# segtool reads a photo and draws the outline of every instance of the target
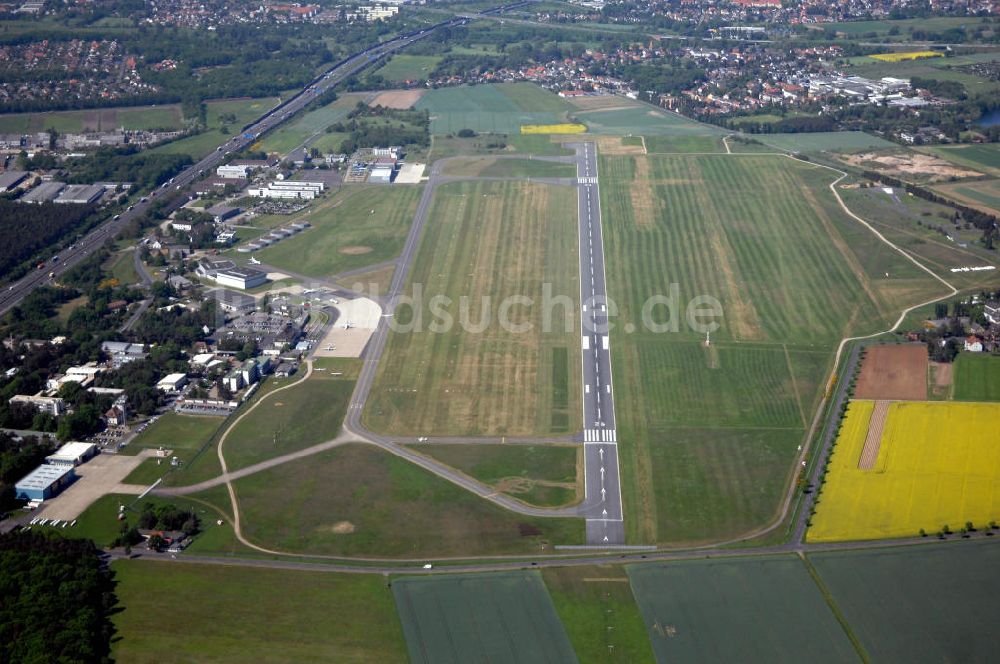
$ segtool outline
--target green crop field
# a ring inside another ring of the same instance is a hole
[[[612,336],[625,511],[630,540],[637,543],[716,540],[739,536],[772,519],[792,473],[792,463],[824,390],[834,347],[843,336],[887,328],[905,306],[945,289],[843,214],[826,185],[837,177],[830,171],[781,156],[603,156],[600,167],[608,284],[620,312]],[[684,310],[696,296],[711,296],[721,304],[722,316],[707,348],[701,345],[706,335],[690,330]],[[663,304],[648,307],[652,296],[662,296]],[[648,323],[664,326],[661,333]]]
[[[152,152],[171,154],[189,154],[193,159],[198,160],[214,150],[234,135],[245,125],[276,105],[279,101],[275,98],[237,99],[215,100],[206,103],[207,110],[206,119],[207,129],[203,132],[152,148]],[[234,114],[236,122],[224,123],[222,115]],[[220,130],[227,129],[225,133]]]
[[[315,136],[316,143],[334,135],[324,133],[327,127],[344,119],[364,96],[354,94],[344,94],[330,104],[308,112],[268,134],[254,146],[268,153],[286,154]]]
[[[239,499],[244,534],[255,544],[290,552],[389,557],[444,556],[551,552],[554,544],[581,544],[584,536],[584,520],[572,518],[541,518],[521,516],[497,506],[398,457],[368,445],[356,444],[342,446],[252,475],[234,482]]]
[[[754,135],[755,139],[770,146],[783,150],[802,152],[831,151],[848,151],[857,149],[897,147],[893,143],[872,135],[857,131],[846,131],[842,132],[824,132]]]
[[[513,83],[509,84],[451,87],[427,91],[416,104],[415,108],[429,111],[431,118],[431,131],[436,134],[454,133],[464,128],[480,132],[503,133],[518,133],[521,125],[558,123],[565,121],[572,106],[556,95],[531,83]]]
[[[1000,645],[1000,635],[995,628],[996,616],[1000,614],[1000,584],[995,573],[1000,563],[1000,546],[983,541],[865,551],[817,553],[808,556],[872,662],[985,662],[993,660]]]
[[[821,28],[854,37],[874,33],[884,36],[893,28],[898,28],[901,34],[901,39],[906,39],[907,33],[913,29],[917,29],[929,31],[944,30],[961,26],[970,28],[983,23],[982,19],[971,17],[924,17],[911,19],[858,21],[823,24]]]
[[[229,470],[236,470],[284,454],[336,438],[340,431],[350,398],[353,392],[358,362],[346,359],[343,363],[343,375],[336,376],[331,372],[314,372],[310,378],[288,389],[266,395],[261,400],[259,405],[229,431],[224,447],[224,453]]]
[[[281,661],[398,662],[406,659],[406,648],[390,590],[379,576],[189,564],[176,566],[138,560],[124,560],[113,563],[121,609],[114,617],[115,635],[113,657],[118,661],[139,663],[192,662],[276,662]]]
[[[715,153],[726,152],[720,136],[659,136],[644,137],[644,143],[648,154],[662,153],[691,153],[710,152]]]
[[[960,202],[977,207],[987,207],[996,214],[1000,209],[1000,180],[986,180],[959,184],[940,185],[934,189],[951,198],[956,199]]]
[[[502,573],[397,578],[392,582],[392,590],[403,627],[411,663],[416,664],[462,664],[473,661],[551,664],[577,662],[572,647],[538,571],[518,571]]]
[[[1000,356],[969,353],[960,353],[954,363],[954,386],[953,393],[954,399],[964,401],[1000,401]]]
[[[632,589],[643,616],[658,661],[743,662],[809,661],[838,663],[858,660],[856,652],[803,562],[792,555],[779,557],[700,561],[627,566]]]
[[[543,506],[556,506],[574,502],[583,492],[577,481],[578,463],[582,463],[579,446],[573,445],[493,445],[471,444],[466,445],[445,444],[441,445],[413,445],[414,450],[438,460],[527,503]]]
[[[399,54],[393,56],[389,62],[374,72],[389,81],[397,82],[422,80],[427,78],[441,60],[442,56],[426,56]]]
[[[987,169],[987,173],[1000,174],[1000,150],[996,144],[970,144],[968,145],[923,147],[919,151],[930,153],[952,162],[975,169]]]
[[[580,661],[637,664],[655,662],[643,621],[623,566],[597,566],[551,567],[543,570],[542,575],[556,609]]]
[[[0,133],[42,132],[52,127],[61,133],[77,133],[85,131],[109,131],[124,127],[129,130],[155,129],[174,130],[183,128],[181,112],[178,105],[153,106],[110,108],[73,111],[59,111],[28,113],[0,114]]]
[[[290,217],[285,221],[304,220],[312,224],[312,228],[258,252],[257,257],[266,263],[314,277],[329,277],[341,272],[360,268],[394,258],[401,252],[423,188],[418,186],[398,185],[399,186],[353,188],[342,197],[324,200],[297,217]]]
[[[417,307],[400,307],[394,319],[403,331],[391,332],[364,415],[367,426],[377,431],[415,435],[526,435],[570,432],[577,423],[568,415],[578,413],[579,371],[564,358],[578,346],[575,303],[579,294],[577,271],[576,192],[572,187],[521,182],[474,182],[447,183],[438,189],[406,292],[422,303]],[[552,325],[545,326],[543,299],[548,284],[552,299],[562,297],[552,310]],[[507,299],[514,296],[534,299],[533,305]]]

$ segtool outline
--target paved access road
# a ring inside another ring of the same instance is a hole
[[[113,237],[135,219],[147,213],[151,205],[160,198],[170,197],[171,201],[167,207],[168,212],[183,205],[188,199],[181,191],[211,172],[226,159],[230,153],[244,149],[261,135],[275,128],[309,104],[316,96],[385,55],[405,47],[432,34],[436,25],[424,30],[378,44],[359,52],[334,66],[319,78],[317,82],[307,87],[285,102],[267,112],[213,152],[185,170],[113,219],[104,222],[82,238],[70,248],[62,252],[58,261],[50,261],[41,269],[34,269],[0,293],[0,316],[17,305],[37,287],[51,282],[99,249],[108,239]]]
[[[619,545],[625,543],[612,378],[605,270],[598,179],[597,150],[595,143],[583,142],[568,145],[576,152],[578,176],[579,269],[581,314],[582,384],[585,474],[585,498],[580,511],[586,519],[587,543],[593,545]]]

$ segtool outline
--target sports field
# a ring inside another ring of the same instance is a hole
[[[583,519],[527,517],[505,510],[404,460],[371,445],[353,444],[339,447],[237,480],[234,484],[239,499],[244,535],[258,545],[290,552],[381,557],[458,556],[548,553],[555,544],[583,544],[584,528]],[[212,501],[229,509],[228,499],[224,495]]]
[[[389,81],[397,82],[408,81],[417,81],[425,79],[443,58],[439,56],[429,56],[398,54],[392,57],[385,65],[373,72]]]
[[[954,364],[954,387],[953,398],[960,401],[1000,401],[1000,356],[969,353],[960,353]]]
[[[1000,516],[1000,404],[941,402],[894,402],[889,407],[874,467],[865,471],[858,467],[865,444],[874,405],[872,401],[852,401],[829,462],[829,469],[807,537],[812,542],[915,536],[922,529],[931,534],[947,525],[956,532],[969,521],[980,527]]]
[[[843,336],[886,328],[902,308],[924,292],[944,290],[882,243],[872,242],[870,232],[844,215],[827,187],[833,173],[781,156],[646,156],[602,157],[600,170],[608,281],[619,310],[618,327],[612,332],[622,464],[625,505],[632,541],[703,541],[736,537],[769,521],[790,478],[792,461],[811,421],[826,381],[834,347]],[[719,300],[723,315],[707,349],[703,333],[692,332],[684,318],[687,304],[701,294]],[[666,333],[650,331],[643,322],[643,308],[654,294],[666,297],[666,304],[647,311],[651,319],[666,326]],[[675,332],[668,323],[679,320]]]
[[[792,555],[743,559],[680,562],[654,565],[631,565],[627,567],[632,589],[643,616],[657,661],[746,662],[808,661],[837,663],[857,660],[856,652],[802,561]]]
[[[427,91],[416,104],[415,108],[429,111],[431,118],[431,131],[435,134],[454,133],[466,128],[479,132],[502,133],[519,133],[521,125],[540,124],[554,124],[566,121],[573,107],[555,94],[530,83],[510,83],[506,84],[451,87]]]
[[[836,552],[809,554],[811,561],[872,662],[986,662],[995,660],[1000,644],[1000,633],[995,629],[996,616],[1000,614],[1000,585],[996,572],[1000,563],[1000,548],[995,543],[981,541],[866,551]]]
[[[334,199],[325,199],[312,206],[300,215],[283,219],[283,221],[302,220],[309,222],[314,227],[256,253],[260,261],[299,273],[322,278],[395,258],[402,250],[421,192],[420,186],[401,186],[389,187],[353,187]]]
[[[270,569],[258,569],[193,564],[175,565],[137,560],[120,560],[113,564],[121,610],[114,615],[115,633],[113,655],[117,661],[142,663],[185,662],[277,662],[281,661],[396,662],[406,660],[406,648],[390,590],[383,579],[375,575],[356,575]]]
[[[443,184],[437,191],[407,289],[409,295],[420,293],[421,306],[398,308],[395,320],[401,330],[391,333],[364,415],[367,426],[376,431],[404,435],[528,435],[572,432],[577,426],[579,379],[575,356],[578,345],[575,303],[578,297],[576,192],[572,187],[522,182],[477,181]],[[552,325],[546,330],[542,304],[546,284],[550,284],[552,297],[563,296],[563,304],[553,307]],[[511,299],[514,295],[535,300],[532,306]],[[512,326],[501,325],[501,314]]]
[[[521,445],[443,444],[439,445],[415,445],[414,450],[438,460],[471,476],[495,487],[501,491],[530,504],[542,506],[555,506],[573,503],[583,495],[582,481],[578,482],[578,464],[582,463],[582,453],[577,445]]]
[[[502,573],[455,575],[436,577],[405,577],[392,580],[392,590],[403,627],[410,659],[413,664],[464,664],[468,662],[508,662],[548,664],[577,662],[574,652],[539,573],[535,570]]]
[[[347,406],[353,392],[359,360],[338,360],[338,370],[342,375],[335,375],[333,371],[315,372],[305,381],[287,389],[263,396],[259,405],[228,432],[224,447],[224,453],[229,470],[236,470],[270,458],[336,438],[340,432]]]

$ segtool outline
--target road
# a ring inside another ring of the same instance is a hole
[[[231,153],[241,151],[263,134],[274,129],[311,102],[314,98],[347,77],[368,66],[379,58],[409,45],[432,34],[435,26],[414,34],[397,38],[361,51],[334,66],[321,76],[316,84],[308,86],[284,103],[262,115],[258,120],[196,163],[175,176],[172,180],[131,206],[119,215],[99,225],[69,248],[63,251],[59,259],[48,262],[42,269],[32,270],[0,294],[0,316],[18,304],[35,289],[54,280],[92,254],[134,220],[146,214],[155,202],[163,198],[172,198],[165,211],[171,211],[184,204],[188,199],[183,190],[222,164]]]
[[[568,144],[576,153],[578,177],[578,228],[581,325],[582,388],[585,469],[585,497],[580,509],[586,518],[587,543],[591,545],[624,545],[624,528],[612,379],[605,270],[598,179],[597,152],[595,143],[583,142]]]

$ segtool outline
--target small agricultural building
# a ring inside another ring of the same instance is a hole
[[[75,480],[76,476],[73,466],[43,464],[30,473],[15,484],[15,495],[19,500],[42,501],[54,497]]]
[[[53,465],[74,467],[86,462],[96,454],[96,447],[93,443],[79,442],[71,442],[64,445],[53,454],[46,458],[47,463]]]

